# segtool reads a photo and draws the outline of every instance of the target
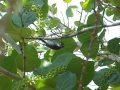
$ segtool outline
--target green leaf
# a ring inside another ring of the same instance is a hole
[[[82,7],[85,11],[90,12],[94,7],[95,0],[84,0],[86,1],[81,3]]]
[[[30,37],[32,33],[32,30],[29,28],[20,28],[20,36],[23,38]]]
[[[120,54],[120,38],[115,38],[108,41],[108,46],[107,47],[110,52],[118,55]]]
[[[67,8],[66,12],[66,16],[69,17],[73,17],[73,13],[71,8]]]
[[[41,18],[45,19],[47,16],[49,7],[48,6],[48,0],[43,0],[44,4],[40,9],[41,13],[39,13],[43,15],[42,16]]]
[[[52,20],[51,18],[49,22],[47,22],[50,28],[54,28],[58,26],[59,26],[60,22],[61,21],[57,18],[52,18]]]
[[[88,16],[87,23],[88,26],[95,26],[96,25],[96,20],[100,22],[97,22],[97,25],[100,25],[103,24],[103,17],[100,14],[97,17],[95,13],[93,13]],[[97,18],[98,17],[98,18]]]
[[[117,1],[115,3],[114,0],[109,0],[112,5],[117,6],[119,7],[120,5],[120,1],[119,0],[115,0]]]
[[[37,52],[33,46],[32,45],[28,45],[24,47],[25,59],[25,63],[23,63],[24,58],[21,54],[17,54],[17,53],[13,51],[13,53],[16,53],[13,55],[16,55],[15,58],[16,56],[15,60],[16,58],[17,67],[21,70],[23,70],[23,64],[25,64],[25,70],[26,72],[34,70],[34,69],[39,67],[41,62],[39,58],[38,57]]]
[[[22,22],[20,16],[18,14],[14,14],[12,17],[12,22],[18,27],[22,27]]]
[[[54,90],[56,85],[56,77],[48,79],[40,79],[38,82],[37,80],[35,87],[36,85],[36,89],[45,90]]]
[[[50,10],[53,14],[54,16],[57,12],[57,7],[55,2],[54,5],[53,3],[50,7]]]
[[[102,29],[104,30],[100,33],[99,37],[99,40],[102,41],[105,36],[106,30],[107,29]]]
[[[113,86],[119,86],[120,84],[120,72],[116,72],[118,73],[113,74],[109,80],[108,81],[109,84]]]
[[[102,69],[96,72],[93,80],[94,80],[95,84],[97,84],[99,86],[103,85],[105,83],[107,83],[102,81],[103,79],[101,78],[104,78],[105,72],[106,72],[110,69],[106,68],[103,68],[105,69]]]
[[[40,28],[40,29],[36,31],[36,33],[38,36],[39,37],[45,37],[46,35],[46,30],[45,32],[44,28]]]
[[[117,87],[112,87],[112,89],[110,90],[120,90],[120,86],[115,86]]]
[[[76,84],[77,80],[76,79],[76,75],[70,72],[66,72],[57,76],[57,83],[56,90],[71,90]]]
[[[34,24],[33,23],[36,19],[36,14],[34,12],[30,12],[26,11],[22,14],[22,22],[24,26],[25,27],[29,26],[30,24]]]
[[[80,59],[82,58],[75,57],[77,58],[72,59],[70,63],[68,65],[67,70],[76,74],[77,78],[78,81],[80,79],[81,71],[84,66],[82,66],[84,61],[85,60]],[[94,74],[94,62],[90,61],[88,61],[86,67],[86,68],[83,79],[83,85],[85,86],[89,84],[93,78]],[[78,82],[78,84],[79,84],[79,83]]]
[[[99,67],[100,66],[108,66],[114,63],[115,62],[107,58],[105,58],[101,60],[98,62]]]
[[[91,32],[87,31],[87,32],[81,34],[77,36],[80,42],[83,43],[88,42],[89,41],[91,36]]]
[[[114,14],[113,19],[114,21],[119,20],[120,20],[120,12],[118,10],[114,10]]]
[[[69,17],[73,17],[73,13],[72,9],[74,9],[78,7],[76,6],[69,6],[66,11],[66,16]]]
[[[91,42],[89,41],[84,42],[81,47],[80,49],[82,53],[86,56],[90,55],[89,56],[89,57],[94,58],[95,58],[98,52],[99,48],[99,42],[96,38],[93,43],[92,41],[92,45],[90,49],[91,51],[88,50]]]
[[[88,85],[93,79],[94,75],[94,62],[92,61],[88,61],[86,66],[86,70],[83,78],[83,85],[84,87]],[[83,67],[84,67],[84,66],[83,65]]]
[[[15,73],[17,73],[17,69],[15,59],[14,61],[14,56],[12,54],[11,56],[1,57],[0,60],[0,66],[4,68],[10,72]]]
[[[69,3],[73,0],[63,0],[64,2]]]
[[[48,78],[52,77],[59,73],[64,71],[66,68],[69,62],[74,58],[76,57],[72,54],[70,53],[65,53],[60,55],[53,61],[54,62],[46,67],[40,68],[39,68],[36,70],[34,72],[35,75],[40,75],[45,77]]]
[[[48,50],[44,55],[44,59],[48,61],[51,61],[51,59],[53,55],[53,51],[52,50]]]
[[[82,66],[83,62],[84,61],[80,58],[76,57],[77,58],[72,59],[68,65],[67,70],[71,72],[76,74],[77,78],[78,79],[79,79]]]
[[[38,7],[42,7],[44,4],[44,0],[34,0],[35,5],[40,6]]]
[[[114,10],[111,8],[107,8],[106,11],[106,15],[109,16],[113,15],[114,14]]]
[[[52,61],[54,61],[56,57],[63,53],[68,53],[69,51],[69,53],[73,52],[76,47],[77,46],[75,42],[72,38],[67,38],[69,39],[64,39],[60,41],[64,44],[64,47],[59,50],[55,51],[55,52],[52,58]]]
[[[6,12],[6,8],[4,4],[0,3],[0,11],[2,12]]]
[[[13,48],[14,49],[20,54],[21,54],[21,50],[19,45],[16,44],[16,43],[9,34],[5,33],[5,37],[4,37],[6,41],[10,43]]]
[[[0,90],[12,90],[12,80],[8,79],[7,77],[1,76],[0,77]]]

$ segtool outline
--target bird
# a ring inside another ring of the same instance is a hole
[[[58,50],[64,47],[64,44],[62,42],[60,43],[50,40],[45,41],[44,39],[40,38],[41,41],[48,47],[54,50]]]

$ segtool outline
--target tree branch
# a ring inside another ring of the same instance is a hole
[[[119,26],[120,24],[120,22],[119,22],[117,23],[116,23],[108,25],[96,25],[98,26],[94,25],[96,26],[91,26],[87,28],[85,28],[81,30],[79,30],[79,31],[69,35],[64,35],[61,37],[54,37],[50,38],[46,37],[28,37],[24,39],[39,40],[41,39],[41,38],[45,40],[55,40],[60,39],[71,38],[75,36],[79,35],[88,31],[90,31],[96,28],[101,28],[105,27],[103,28],[108,27]]]
[[[113,54],[100,54],[96,55],[104,58],[107,58],[113,61],[118,61],[116,62],[120,63],[120,56]]]
[[[6,76],[12,79],[17,80],[21,80],[23,79],[19,76],[15,74],[10,72],[4,68],[2,67],[0,67],[0,73],[1,73]],[[35,85],[29,85],[28,83],[28,87],[32,89],[30,90],[35,90],[37,89],[33,86]]]
[[[0,67],[0,73],[1,73],[6,76],[11,78],[12,79],[19,80],[23,79],[17,75],[10,72],[2,67]]]

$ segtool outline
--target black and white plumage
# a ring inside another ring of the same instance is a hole
[[[63,43],[58,43],[50,40],[46,41],[41,38],[39,39],[48,47],[55,50],[58,50],[64,47]]]

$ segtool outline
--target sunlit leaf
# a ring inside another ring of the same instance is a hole
[[[88,12],[92,10],[94,7],[95,0],[86,0],[86,1],[81,3],[83,9]]]
[[[42,79],[38,81],[37,80],[36,87],[37,89],[44,90],[54,90],[56,85],[56,77],[48,79],[46,79],[42,80],[44,79]]]
[[[73,0],[63,0],[64,2],[69,3]]]

